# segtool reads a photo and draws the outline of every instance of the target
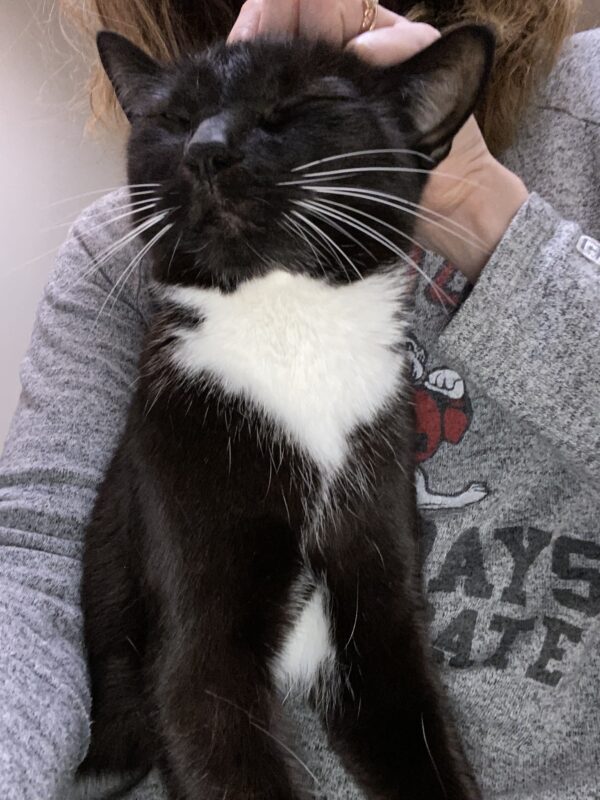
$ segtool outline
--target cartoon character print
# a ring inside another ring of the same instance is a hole
[[[416,458],[419,465],[432,458],[443,443],[454,445],[459,443],[470,426],[472,415],[472,406],[462,377],[453,370],[443,367],[426,372],[427,353],[415,338],[409,337],[407,347],[411,367],[414,390],[416,421]],[[456,494],[445,494],[434,491],[430,488],[427,475],[423,467],[419,466],[416,472],[417,501],[421,509],[429,510],[462,508],[481,501],[489,493],[486,484],[473,482]]]
[[[456,267],[448,261],[444,261],[433,278],[427,282],[424,288],[424,295],[429,303],[444,308],[448,313],[456,310],[468,289],[464,277]],[[414,246],[410,253],[411,265],[408,270],[416,277],[421,270],[426,254],[424,250]]]

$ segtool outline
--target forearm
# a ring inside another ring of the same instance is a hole
[[[4,800],[34,800],[64,797],[64,788],[85,752],[89,730],[88,713],[89,702],[85,663],[80,644],[80,622],[76,614],[65,616],[66,604],[62,590],[65,585],[78,586],[77,564],[67,557],[41,557],[39,553],[21,549],[14,551],[4,547],[0,551],[0,703],[0,794]],[[47,591],[51,583],[61,594],[53,595]],[[43,590],[30,583],[44,584]]]
[[[86,749],[89,732],[89,692],[80,607],[81,554],[85,527],[102,475],[123,424],[136,371],[137,353],[144,329],[135,304],[135,286],[125,285],[112,309],[101,311],[112,286],[111,276],[94,269],[91,261],[123,233],[98,220],[114,213],[100,204],[93,208],[60,253],[57,268],[39,308],[33,338],[21,372],[23,391],[0,464],[0,796],[5,800],[34,800],[62,798]],[[121,252],[111,266],[117,276],[128,261],[132,253]],[[92,241],[84,241],[86,229],[95,229]]]
[[[447,260],[458,268],[471,283],[475,283],[509,227],[516,214],[529,197],[529,193],[522,180],[490,156],[488,165],[464,202],[456,208],[453,219],[456,224],[453,228],[459,235],[443,231],[443,241],[438,238],[438,243],[433,243],[433,247],[442,253]]]
[[[440,337],[439,345],[467,379],[513,415],[536,427],[543,436],[555,445],[557,454],[593,481],[600,479],[600,390],[597,377],[600,372],[600,351],[596,345],[599,337],[600,277],[597,266],[578,252],[577,246],[583,232],[577,224],[563,220],[554,209],[534,193],[518,212],[481,274],[469,297],[462,305]]]
[[[448,156],[429,176],[421,201],[423,217],[417,227],[417,234],[422,246],[439,254],[461,271],[471,283],[475,283],[488,260],[507,230],[516,213],[528,198],[529,192],[521,179],[503,166],[490,154],[475,119],[471,117],[456,136]]]

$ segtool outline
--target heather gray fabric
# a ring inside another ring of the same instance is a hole
[[[519,139],[503,160],[536,192],[519,212],[470,295],[457,272],[429,254],[422,262],[438,293],[421,283],[417,291],[414,358],[420,463],[417,478],[424,522],[425,571],[432,612],[432,638],[469,753],[488,800],[585,800],[600,798],[600,405],[600,269],[590,242],[585,256],[577,250],[583,233],[600,239],[600,30],[577,35],[522,122]],[[113,193],[83,213],[62,250],[40,306],[31,346],[22,370],[23,391],[0,467],[0,796],[5,800],[63,800],[72,796],[71,777],[87,746],[89,701],[78,599],[82,537],[97,487],[121,431],[136,372],[136,360],[150,307],[144,273],[114,287],[136,247],[126,247],[100,269],[88,272],[91,260],[127,231],[121,221],[98,227],[124,198]],[[357,798],[312,721],[300,707],[293,710],[302,725],[297,749],[319,780],[321,798]],[[139,800],[163,798],[156,775],[128,795]]]

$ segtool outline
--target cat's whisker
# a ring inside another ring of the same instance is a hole
[[[334,254],[341,254],[336,256],[349,282],[350,280],[348,274],[340,258],[340,255],[348,262],[352,269],[361,280],[363,277],[353,262],[337,243],[330,237],[317,225],[299,212],[294,210],[290,213],[295,216],[300,218],[329,244],[334,250]]]
[[[324,203],[320,203],[313,201],[293,201],[295,205],[302,207],[306,211],[311,212],[314,214],[325,215],[331,218],[350,225],[359,231],[365,233],[375,240],[384,245],[393,252],[408,260],[412,261],[405,251],[385,236],[370,226],[348,215],[334,209],[328,208]],[[419,267],[413,262],[415,269]]]
[[[306,201],[316,206],[333,210],[340,208],[371,220],[395,232],[400,234],[406,239],[419,248],[424,250],[422,243],[410,235],[376,216],[358,209],[354,206],[331,200],[322,200],[318,201]]]
[[[354,636],[358,620],[359,608],[359,574],[357,574],[356,598],[356,602],[355,615],[353,625],[349,636],[343,648],[346,651],[351,642]]]
[[[400,247],[391,240],[370,226],[350,217],[349,215],[337,211],[323,210],[323,213],[329,214],[334,218],[339,220],[364,233],[368,236],[381,244],[393,253],[397,255],[414,268],[428,283],[432,281],[413,259]],[[311,201],[293,201],[297,204],[310,209]]]
[[[400,210],[439,228],[483,252],[488,252],[482,240],[466,227],[441,214],[429,210],[421,205],[390,194],[360,187],[320,186],[306,186],[302,187],[315,193],[352,196],[389,206]],[[443,225],[431,216],[442,219],[453,225],[459,230],[466,231],[471,238],[465,237],[448,227]],[[425,215],[411,209],[419,208],[426,212]]]
[[[164,217],[161,215],[151,215],[143,219],[138,226],[132,230],[129,230],[126,234],[100,253],[98,257],[92,259],[91,266],[81,274],[72,286],[73,289],[78,286],[81,281],[87,278],[113,256],[117,254],[119,250],[126,246],[145,230],[153,225],[158,223]]]
[[[164,210],[145,218],[137,226],[113,245],[108,248],[108,251],[103,251],[99,258],[94,259],[94,266],[102,266],[107,260],[116,254],[123,245],[123,239],[127,244],[131,240],[157,223],[161,221],[172,211],[176,210],[177,207],[172,207]]]
[[[373,253],[361,242],[348,231],[341,226],[334,222],[330,218],[320,215],[327,223],[329,225],[335,229],[343,235],[352,241],[376,262],[377,260]],[[322,205],[326,205],[325,203]]]
[[[313,228],[303,224],[298,219],[294,220],[290,218],[291,222],[296,225],[303,234],[303,238],[307,241],[307,236],[314,242],[325,260],[329,259],[327,252],[331,253],[344,272],[349,282],[349,277],[343,261],[341,261],[340,256],[332,246],[322,235],[322,231],[316,226]],[[322,249],[323,243],[328,250],[324,252]],[[304,219],[301,214],[296,215],[301,219]]]
[[[299,220],[291,220],[297,227],[303,239],[311,248],[315,254],[321,272],[324,279],[328,280],[328,262],[330,257],[331,249],[327,244],[328,250],[323,249],[322,240],[309,228],[305,228]],[[348,281],[349,279],[348,274],[346,270],[343,261],[340,265]],[[333,254],[339,264],[339,258],[336,253]]]
[[[141,213],[156,206],[160,198],[147,198],[134,203],[115,207],[111,209],[111,212],[122,210],[128,208],[127,212],[110,218],[99,224],[89,227],[86,226],[86,234],[96,230],[100,229],[120,220],[134,213]],[[75,220],[69,220],[56,225],[41,229],[41,232],[49,232],[64,227],[72,225]]]
[[[316,241],[323,242],[328,252],[332,255],[343,271],[347,281],[350,282],[350,278],[344,262],[340,256],[341,249],[333,241],[316,223],[311,222],[302,215],[298,214],[297,216],[304,221],[306,229]],[[342,255],[347,256],[342,251]]]
[[[296,172],[311,168],[320,164],[338,160],[366,155],[387,154],[401,154],[414,155],[422,158],[431,163],[435,163],[431,157],[419,151],[405,148],[379,148],[377,149],[350,151],[330,156],[310,162],[294,168],[290,172]]]
[[[54,202],[45,208],[52,208],[71,201],[93,196],[98,195],[107,194],[114,191],[131,189],[134,188],[145,188],[149,189],[158,187],[162,185],[158,183],[147,183],[143,184],[128,184],[112,187],[89,191],[62,199]]]
[[[205,693],[219,701],[225,703],[248,717],[249,722],[258,730],[270,738],[285,750],[288,754],[292,756],[311,778],[319,789],[321,789],[321,785],[318,779],[302,759],[285,743],[260,724],[250,712],[229,699],[221,696],[206,688]]]
[[[2,277],[6,278],[11,277],[30,266],[52,255],[56,255],[62,246],[62,243],[27,261],[17,265],[12,269],[4,273]]]
[[[25,262],[6,272],[4,277],[9,277],[16,274],[30,266],[52,255],[56,255],[63,245],[62,241],[61,243],[39,255]],[[88,275],[90,271],[85,271],[81,277],[76,281],[74,285],[77,286],[80,280]]]
[[[146,218],[137,225],[134,229],[129,231],[123,236],[103,251],[97,257],[93,259],[90,267],[82,273],[72,286],[74,288],[116,254],[121,249],[126,246],[146,230],[157,224],[167,216],[168,211],[164,211]]]
[[[169,223],[162,228],[150,241],[146,243],[130,262],[128,266],[123,271],[108,294],[99,311],[91,330],[93,330],[98,322],[106,306],[114,292],[118,290],[119,285],[122,284],[122,289],[126,284],[128,279],[152,247],[173,227],[174,223]],[[120,295],[120,291],[118,291],[111,307],[111,314],[114,309],[116,303]]]
[[[306,184],[300,187],[308,192],[350,196],[381,203],[400,210],[439,228],[460,240],[484,253],[488,253],[485,242],[468,228],[445,215],[427,208],[421,204],[413,202],[401,197],[360,187],[350,186],[318,186]],[[389,198],[395,202],[387,203],[383,200],[371,199],[376,197]],[[438,222],[440,219],[455,227],[457,230],[445,226]],[[456,231],[463,231],[470,236],[466,237]],[[420,209],[423,213],[418,212],[411,209]]]
[[[279,226],[290,235],[293,239],[302,238],[310,248],[315,257],[315,261],[325,277],[325,272],[319,256],[312,244],[303,234],[300,238],[297,230],[293,228],[291,223],[292,221],[288,216],[288,221],[284,220],[278,220]]]
[[[115,298],[111,307],[111,315],[114,310],[114,308],[129,278],[140,264],[145,256],[152,248],[174,225],[174,223],[169,223],[157,234],[153,238],[137,256],[132,261],[129,267],[124,273],[125,277],[121,276],[116,283],[115,286],[122,280],[122,285]]]
[[[322,209],[322,213],[335,214],[338,208],[342,208],[371,220],[401,235],[413,244],[422,248],[420,242],[392,225],[377,217],[355,208],[355,207],[333,201],[305,201],[311,205]],[[425,274],[420,268],[419,272],[426,281],[432,288],[432,290],[448,304],[453,305],[450,297]],[[354,216],[339,211],[338,213],[341,218],[350,222],[358,222]]]
[[[318,182],[327,178],[344,178],[355,174],[370,173],[396,173],[419,174],[432,175],[431,169],[426,169],[407,167],[371,167],[359,167],[311,173],[303,173],[302,180],[279,182],[278,186],[291,186],[309,182]],[[465,183],[481,189],[481,184],[453,174],[436,170],[435,177],[442,177],[454,180],[461,183]]]
[[[424,715],[422,711],[421,716],[421,724],[422,734],[424,742],[430,761],[432,765],[437,778],[438,782],[446,800],[448,796],[440,774],[429,745],[426,733],[425,726]]]
[[[269,270],[274,265],[270,262],[252,246],[246,237],[242,236],[243,241],[246,246]]]
[[[129,208],[134,208],[139,205],[152,202],[158,202],[160,198],[156,195],[152,197],[145,197],[123,204],[111,207],[111,213]],[[40,229],[41,233],[52,231],[65,226],[73,224],[77,217],[70,216],[69,219],[65,219],[56,225],[44,227]],[[88,216],[92,218],[99,215],[103,214],[106,210],[99,208],[86,212]]]
[[[200,255],[208,249],[208,243],[204,243],[204,244],[197,248],[191,248],[193,249],[186,248],[182,248],[181,252],[187,255],[192,255],[196,256]]]
[[[327,249],[323,249],[322,240],[309,228],[305,228],[300,221],[291,219],[291,221],[298,229],[303,239],[315,253],[319,267],[324,278],[328,280],[328,269],[327,264],[330,258],[329,253],[332,253],[343,270],[347,280],[350,280],[343,261],[340,263],[339,257],[326,242]]]
[[[293,219],[287,214],[283,214],[288,223],[280,221],[281,226],[287,226],[292,232],[296,236],[300,235],[301,239],[307,244],[314,254],[317,262],[325,278],[326,277],[326,273],[324,265],[321,260],[321,256],[326,259],[327,257],[322,250],[318,249],[318,242],[316,247],[308,237],[300,223]]]
[[[183,235],[183,230],[179,235],[174,247],[167,269],[167,280],[169,279],[170,273],[171,268],[178,248],[181,242]]]

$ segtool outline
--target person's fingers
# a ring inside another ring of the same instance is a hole
[[[357,5],[357,0],[326,0],[301,0],[299,8],[299,34],[314,39],[324,39],[334,45],[341,47],[350,37],[346,35],[346,29],[354,16],[351,7]],[[360,22],[356,23],[360,28]]]
[[[434,28],[428,24],[411,22],[401,17],[391,26],[386,26],[357,36],[348,44],[348,48],[365,60],[377,66],[389,66],[408,59],[437,40],[441,34]]]
[[[363,20],[364,6],[362,0],[329,0],[325,3],[321,0],[246,0],[228,38],[230,42],[252,39],[258,35],[302,35],[312,38],[323,38],[340,47],[358,34]],[[380,5],[374,29],[379,29],[393,25],[403,18]]]
[[[397,14],[380,5],[378,11],[375,23],[375,29],[391,26],[403,18]]]
[[[262,0],[246,0],[241,9],[237,19],[228,37],[228,43],[252,39],[257,35],[259,28],[262,6]]]
[[[364,5],[362,0],[328,0],[324,4],[323,0],[299,0],[298,32],[310,38],[323,38],[335,45],[342,46],[356,36],[360,31],[364,15]],[[392,25],[401,17],[380,6],[376,20],[376,28]]]
[[[303,0],[262,0],[262,11],[258,31],[258,35],[293,36],[297,35],[299,26],[299,10]]]

